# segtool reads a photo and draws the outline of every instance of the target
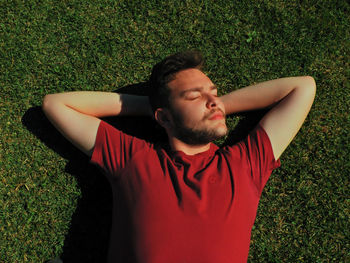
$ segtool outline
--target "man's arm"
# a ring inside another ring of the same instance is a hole
[[[127,95],[109,92],[101,92],[80,91],[76,92],[70,92],[53,94],[49,94],[44,97],[42,108],[45,114],[52,124],[74,145],[89,156],[91,156],[94,148],[97,132],[100,122],[100,117],[104,117],[120,115],[150,115],[151,113],[148,98],[143,96]]]
[[[231,114],[237,112],[259,109],[273,106],[271,110],[261,119],[260,124],[266,131],[271,142],[275,159],[277,160],[298,132],[306,117],[313,103],[316,91],[316,84],[314,79],[308,75],[301,77],[295,77],[283,78],[264,82],[237,90],[223,96],[221,98],[225,106],[226,114]]]

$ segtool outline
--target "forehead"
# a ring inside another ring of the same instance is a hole
[[[168,83],[168,87],[170,88],[172,94],[175,95],[182,93],[184,91],[198,87],[206,89],[206,88],[210,88],[214,85],[208,76],[207,76],[201,71],[197,69],[187,69],[177,73],[174,80],[173,80]]]

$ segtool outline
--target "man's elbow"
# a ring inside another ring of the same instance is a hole
[[[307,76],[305,77],[306,79],[306,85],[305,85],[315,96],[316,90],[316,83],[315,79],[311,76]]]
[[[46,94],[43,99],[43,105],[46,104],[46,105],[55,101],[58,101],[60,99],[61,95],[60,93],[53,93],[51,94]]]
[[[57,100],[55,94],[46,94],[43,99],[41,109],[42,107],[43,112],[47,114],[47,113],[55,107]]]
[[[45,113],[47,110],[50,106],[52,102],[51,103],[52,99],[52,94],[48,94],[44,96],[42,103],[42,109]]]
[[[303,76],[302,79],[302,81],[299,87],[303,94],[303,96],[307,96],[308,97],[313,101],[315,97],[316,93],[316,83],[315,79],[311,76]]]

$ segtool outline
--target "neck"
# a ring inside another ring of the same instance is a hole
[[[193,155],[206,151],[210,149],[210,143],[209,143],[202,145],[191,145],[187,144],[180,140],[174,137],[170,137],[172,138],[169,138],[169,144],[170,146],[173,151],[181,151],[188,155]]]

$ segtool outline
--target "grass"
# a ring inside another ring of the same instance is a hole
[[[82,90],[109,91],[146,80],[153,65],[165,56],[180,50],[200,49],[207,59],[206,68],[208,74],[221,89],[221,94],[261,81],[287,76],[310,75],[315,78],[318,89],[314,104],[301,130],[281,157],[282,166],[274,172],[263,192],[252,236],[249,262],[345,262],[350,260],[349,224],[350,120],[349,116],[350,100],[350,5],[345,1],[261,1],[141,1],[38,1],[0,1],[0,85],[1,89],[0,112],[0,262],[44,262],[62,254],[67,262],[102,262],[107,253],[111,212],[111,195],[108,183],[95,167],[88,164],[88,160],[72,146],[51,126],[42,113],[40,107],[44,94]],[[228,121],[232,131],[242,116],[232,116]],[[121,119],[121,126],[130,127],[136,120]],[[145,133],[151,129],[143,119]]]

